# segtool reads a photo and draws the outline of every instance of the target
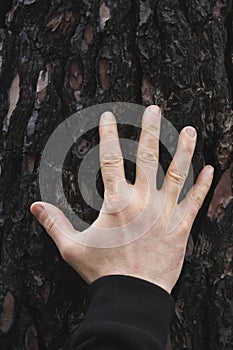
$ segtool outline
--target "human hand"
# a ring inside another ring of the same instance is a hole
[[[88,229],[82,232],[76,231],[70,222],[58,208],[48,203],[36,202],[32,204],[31,211],[43,226],[56,244],[64,260],[69,264],[90,284],[99,277],[109,275],[127,275],[140,278],[158,285],[170,293],[180,274],[184,258],[188,237],[193,223],[210,187],[213,176],[213,167],[207,166],[201,171],[194,185],[183,200],[177,205],[178,198],[188,173],[196,141],[196,130],[191,127],[185,127],[180,134],[176,152],[167,172],[162,188],[157,191],[156,182],[159,154],[159,141],[161,117],[160,107],[150,106],[145,110],[142,120],[142,128],[137,155],[136,176],[135,185],[128,184],[125,178],[123,160],[119,142],[116,122],[114,116],[108,111],[101,116],[99,131],[100,135],[100,156],[101,170],[105,189],[103,205],[98,218]],[[111,246],[111,239],[115,242]],[[79,239],[71,239],[75,236]]]

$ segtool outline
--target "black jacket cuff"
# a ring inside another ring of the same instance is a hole
[[[113,324],[121,323],[133,328],[142,330],[148,334],[155,335],[155,337],[160,339],[160,345],[165,348],[171,320],[174,314],[174,308],[175,304],[171,295],[159,286],[144,280],[130,276],[118,275],[110,275],[99,278],[89,286],[90,305],[86,315],[87,320],[96,323],[103,321]]]

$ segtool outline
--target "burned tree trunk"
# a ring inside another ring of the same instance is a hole
[[[71,349],[73,340],[85,313],[87,305],[87,285],[61,258],[54,244],[29,212],[30,203],[40,198],[38,179],[40,158],[46,142],[53,131],[61,122],[75,112],[96,104],[114,101],[123,101],[146,105],[154,103],[161,105],[165,117],[179,130],[187,124],[195,126],[198,132],[198,142],[193,161],[195,177],[205,163],[215,166],[215,177],[212,189],[193,227],[182,274],[174,291],[176,302],[176,314],[171,328],[168,349],[178,350],[182,349],[205,350],[232,349],[233,292],[232,177],[232,91],[233,85],[232,44],[232,0],[142,0],[138,1],[120,0],[91,1],[83,0],[0,0],[0,56],[1,176],[0,211],[1,243],[0,314],[0,349]],[[66,173],[67,195],[81,217],[88,222],[92,222],[98,214],[86,205],[79,195],[79,189],[74,193],[75,182],[73,174],[85,153],[98,142],[96,131],[90,138],[81,140],[82,147],[70,155]],[[137,137],[137,130],[121,130],[122,137]],[[162,150],[161,163],[166,171],[169,159]],[[134,166],[126,163],[128,176],[134,177]],[[102,189],[101,179],[98,183]]]

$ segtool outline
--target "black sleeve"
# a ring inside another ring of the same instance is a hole
[[[165,350],[170,323],[174,312],[174,302],[172,297],[164,290],[158,286],[141,279],[128,276],[118,275],[112,275],[103,277],[98,279],[89,286],[90,299],[90,303],[85,320],[80,328],[78,336],[75,343],[75,350],[161,350]]]

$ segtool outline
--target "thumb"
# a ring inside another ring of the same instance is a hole
[[[64,246],[68,239],[64,234],[66,232],[70,232],[74,231],[73,226],[60,209],[53,205],[45,202],[34,202],[30,208],[32,214],[34,215],[54,241],[60,251],[62,251],[63,246]]]

